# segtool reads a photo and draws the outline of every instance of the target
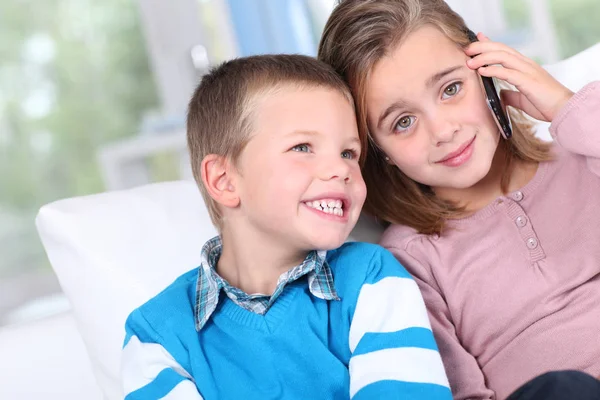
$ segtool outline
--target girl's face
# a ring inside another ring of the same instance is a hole
[[[460,48],[435,27],[427,25],[415,31],[375,65],[367,85],[368,124],[375,141],[393,163],[411,179],[431,187],[438,196],[452,199],[464,189],[472,187],[484,178],[490,170],[500,135],[492,115],[487,106],[480,77],[465,64],[469,57]]]

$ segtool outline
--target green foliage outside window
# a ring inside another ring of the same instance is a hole
[[[98,167],[96,152],[100,145],[137,133],[143,113],[157,107],[157,98],[143,38],[136,1],[127,0],[84,1],[80,0],[2,0],[0,4],[0,254],[0,277],[38,266],[47,266],[33,223],[34,216],[41,205],[61,198],[98,192],[104,190]]]
[[[548,0],[552,19],[554,23],[559,46],[559,55],[561,59],[567,58],[595,44],[600,42],[600,1],[596,0]],[[523,0],[503,0],[508,23],[511,28],[521,29],[528,28],[529,18],[527,2]]]

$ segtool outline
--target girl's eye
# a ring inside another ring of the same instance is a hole
[[[310,151],[309,146],[308,144],[300,144],[291,148],[292,151],[299,152],[308,152]]]
[[[349,159],[356,159],[357,157],[357,152],[354,150],[349,149],[344,151],[341,154],[342,158]]]
[[[397,122],[395,126],[395,130],[400,131],[405,131],[410,128],[413,124],[416,118],[416,117],[411,115],[407,115],[400,118]]]
[[[454,96],[459,93],[462,87],[462,85],[460,82],[456,82],[451,84],[444,89],[443,97],[445,98],[449,98]]]

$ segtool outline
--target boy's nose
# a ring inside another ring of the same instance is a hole
[[[322,163],[321,164],[321,179],[326,180],[340,180],[346,183],[350,181],[350,167],[347,161],[343,159],[339,156],[335,157],[331,157]]]

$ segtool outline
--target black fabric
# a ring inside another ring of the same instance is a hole
[[[582,372],[569,370],[549,372],[533,379],[525,384],[509,396],[506,400],[600,400],[600,380]]]

